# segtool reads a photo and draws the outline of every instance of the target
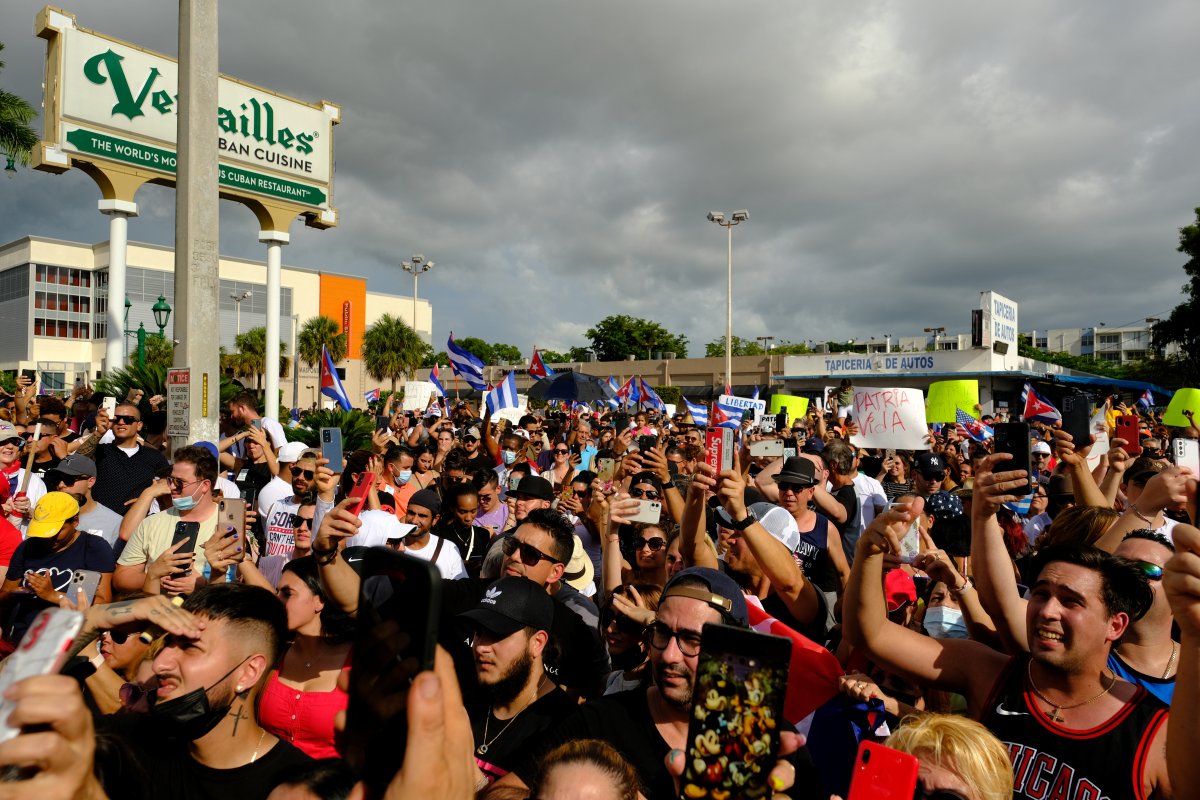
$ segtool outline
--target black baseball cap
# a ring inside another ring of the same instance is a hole
[[[934,479],[940,480],[945,477],[946,465],[941,455],[928,451],[918,451],[913,458],[913,469],[927,480]]]
[[[554,500],[553,488],[549,481],[538,476],[531,475],[522,478],[515,490],[509,491],[509,495],[515,497],[526,497],[541,500],[550,501]]]
[[[458,615],[475,627],[483,629],[499,637],[504,638],[526,627],[549,631],[554,620],[555,602],[540,585],[524,577],[507,575],[492,583],[485,591],[476,608]]]

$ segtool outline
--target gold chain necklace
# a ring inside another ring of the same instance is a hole
[[[1065,710],[1075,709],[1092,703],[1109,693],[1117,681],[1115,673],[1110,673],[1110,679],[1108,685],[1095,695],[1088,699],[1072,705],[1064,705],[1056,703],[1045,696],[1036,685],[1032,676],[1032,659],[1027,664],[1027,674],[1030,685],[1036,696],[1044,702],[1052,707],[1052,711],[1049,715],[1049,719],[1056,723],[1060,723],[1065,719],[1059,712]]]
[[[249,763],[254,763],[257,759],[259,754],[259,750],[263,741],[265,737],[266,732],[265,728],[264,728],[256,745]]]
[[[1172,651],[1162,677],[1165,679],[1169,677],[1173,665],[1177,656],[1178,650],[1178,643],[1172,641]]]

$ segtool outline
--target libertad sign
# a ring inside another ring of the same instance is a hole
[[[171,184],[176,171],[176,133],[178,122],[178,65],[173,59],[76,26],[73,15],[48,7],[40,14],[37,34],[48,40],[46,112],[46,139],[39,150],[36,167],[58,173],[78,164],[92,171],[111,164],[145,173],[146,181]],[[333,127],[340,119],[340,108],[329,102],[309,104],[222,75],[219,82],[218,111],[213,127],[220,153],[219,183],[223,194],[249,203],[261,202],[296,210],[314,227],[331,227],[338,221],[331,199]]]

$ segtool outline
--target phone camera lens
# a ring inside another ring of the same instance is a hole
[[[872,753],[871,749],[867,749],[862,752],[862,763],[866,764],[869,763]]]

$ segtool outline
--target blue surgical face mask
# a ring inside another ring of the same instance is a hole
[[[516,459],[517,455],[515,451],[503,450],[502,453],[502,460],[505,465],[511,465]]]
[[[407,470],[402,470],[397,473],[396,478],[397,482],[402,485],[411,480],[413,473],[411,469]]]
[[[927,609],[924,619],[924,629],[934,638],[943,638],[966,639],[970,637],[960,610],[944,606],[940,606]]]
[[[192,495],[172,497],[172,505],[174,509],[182,513],[192,510],[197,505],[197,500],[194,492]]]

